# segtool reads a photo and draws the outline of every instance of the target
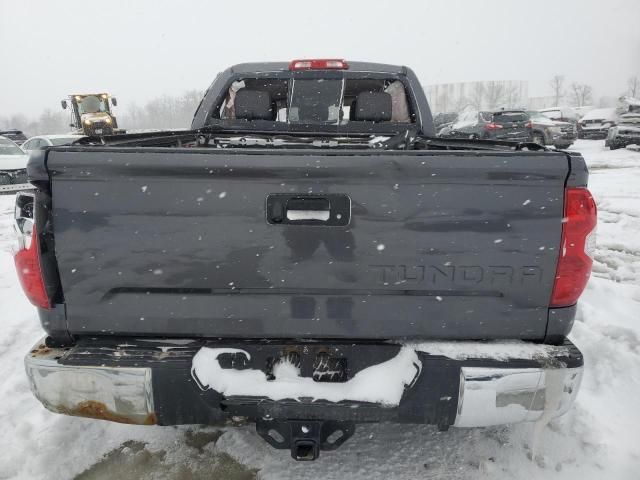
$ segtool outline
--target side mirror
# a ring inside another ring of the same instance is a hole
[[[63,109],[67,109],[68,105],[67,106],[67,102],[66,100],[62,100],[61,103],[61,105]]]
[[[112,97],[111,100],[111,102],[114,107],[117,106],[117,99],[114,97]]]

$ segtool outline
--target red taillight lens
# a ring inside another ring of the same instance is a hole
[[[560,307],[574,305],[585,288],[590,276],[593,261],[591,257],[597,220],[597,211],[594,199],[587,188],[567,188],[565,191],[563,224],[560,250],[553,291],[550,303],[552,307]]]
[[[502,125],[494,123],[489,123],[484,126],[485,130],[493,130],[502,129],[503,127]]]
[[[525,124],[525,128],[531,129],[533,126],[532,127],[532,122],[529,122]]]
[[[312,70],[316,69],[321,70],[344,70],[349,68],[348,63],[342,59],[300,59],[291,61],[289,65],[289,70]]]
[[[36,229],[34,224],[29,244],[17,252],[14,258],[19,280],[26,295],[30,302],[36,306],[47,309],[51,308],[50,302],[45,287],[39,257],[39,247]]]

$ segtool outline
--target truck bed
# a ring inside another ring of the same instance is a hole
[[[51,180],[53,236],[69,333],[80,335],[119,335],[248,338],[402,339],[545,339],[561,234],[564,187],[569,176],[571,157],[563,152],[326,150],[87,147],[57,147],[48,152],[46,167]],[[286,214],[277,222],[276,211],[286,212],[287,202],[307,216],[313,208],[327,209],[329,220],[289,220]]]

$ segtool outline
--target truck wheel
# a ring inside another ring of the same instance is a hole
[[[611,150],[615,150],[620,148],[622,147],[618,144],[614,143],[610,143],[609,145],[609,149]]]

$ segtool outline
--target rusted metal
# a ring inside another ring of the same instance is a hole
[[[137,416],[133,417],[128,416],[111,411],[104,403],[91,400],[87,400],[78,404],[73,408],[68,408],[64,406],[56,406],[57,413],[88,418],[100,419],[125,424],[148,425],[157,425],[157,418],[155,413],[151,413],[144,417]]]
[[[51,351],[51,348],[47,347],[44,343],[40,343],[37,348],[31,350],[31,354],[34,356],[44,356],[48,355]]]

